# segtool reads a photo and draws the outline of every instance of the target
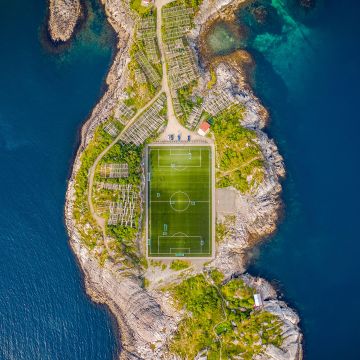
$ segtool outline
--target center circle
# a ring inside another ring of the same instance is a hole
[[[178,192],[173,193],[171,197],[170,198],[170,205],[174,211],[186,211],[190,204],[190,199],[187,193],[180,191],[176,191]]]

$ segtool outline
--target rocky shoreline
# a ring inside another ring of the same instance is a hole
[[[180,314],[175,311],[168,296],[158,290],[156,281],[148,288],[143,288],[139,270],[125,273],[114,263],[107,261],[101,267],[95,256],[84,244],[76,228],[73,213],[75,197],[74,178],[81,165],[80,156],[93,137],[95,128],[110,116],[115,105],[121,98],[127,75],[126,67],[129,61],[129,49],[134,28],[134,19],[120,0],[102,0],[108,19],[118,36],[117,52],[106,79],[107,89],[81,130],[81,143],[75,158],[66,196],[65,219],[70,239],[70,244],[83,271],[86,291],[93,301],[107,305],[116,319],[120,329],[121,346],[120,359],[173,359],[177,358],[168,353],[168,340],[175,331],[181,318]],[[236,191],[237,201],[234,224],[230,228],[226,237],[218,246],[215,260],[211,264],[219,269],[228,277],[245,272],[248,251],[263,238],[275,231],[281,207],[281,189],[280,180],[285,174],[282,158],[279,154],[276,145],[262,130],[266,123],[268,114],[246,84],[246,77],[240,66],[236,67],[231,59],[224,59],[216,65],[217,76],[222,79],[222,84],[234,93],[244,95],[247,111],[243,125],[255,129],[265,162],[265,179],[256,194],[242,195]],[[283,319],[283,332],[285,340],[281,349],[269,345],[257,360],[272,359],[302,359],[302,335],[298,325],[300,317],[283,302],[276,299],[276,291],[265,280],[253,278],[249,275],[241,275],[245,281],[263,295],[265,309]],[[66,41],[70,38],[79,16],[77,1],[60,1],[50,0],[49,32],[54,41]],[[245,1],[218,0],[212,1],[204,0],[195,21],[195,28],[191,34],[194,48],[198,46],[196,41],[205,23],[216,17],[216,13],[225,8],[230,12]],[[157,282],[173,282],[173,275],[167,276],[166,271]],[[194,266],[188,272],[194,274],[201,272],[202,266]],[[59,27],[64,18],[67,23],[67,29]],[[225,219],[226,215],[218,212],[216,217]],[[204,68],[204,79],[208,76]],[[235,191],[231,188],[224,191]]]
[[[80,0],[49,0],[49,12],[48,27],[51,39],[56,43],[61,42],[65,42],[70,40],[74,32],[76,26],[82,14],[82,9],[81,5]]]

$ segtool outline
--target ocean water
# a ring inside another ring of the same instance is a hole
[[[306,11],[300,8],[297,1],[274,0],[270,1],[257,1],[257,6],[264,6],[267,14],[260,24],[254,17],[254,9],[249,7],[238,14],[238,21],[247,26],[248,32],[245,47],[253,54],[256,64],[253,85],[256,93],[271,112],[271,121],[267,131],[276,141],[285,160],[287,177],[283,184],[284,215],[277,233],[256,250],[249,270],[253,274],[260,275],[274,282],[286,301],[300,313],[304,340],[305,359],[360,359],[358,344],[360,337],[360,314],[358,310],[360,289],[359,255],[360,251],[359,220],[360,189],[359,170],[360,123],[359,118],[360,49],[359,45],[360,27],[358,18],[360,3],[354,0],[344,1],[317,1],[315,8]],[[216,51],[225,52],[224,46]]]
[[[0,360],[112,359],[118,349],[115,326],[107,310],[90,302],[84,291],[81,272],[69,247],[63,219],[63,211],[66,181],[70,171],[72,158],[77,146],[77,132],[100,95],[104,77],[111,62],[114,41],[112,32],[104,20],[104,16],[96,2],[89,9],[88,18],[71,47],[53,52],[46,40],[44,28],[47,0],[0,0],[0,63],[1,67],[0,86],[0,255]]]

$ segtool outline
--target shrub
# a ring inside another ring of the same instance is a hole
[[[188,261],[183,260],[175,260],[171,262],[170,269],[172,270],[179,271],[187,268],[191,265],[190,264]]]

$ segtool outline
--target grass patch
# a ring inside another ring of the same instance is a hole
[[[132,190],[139,195],[140,189],[142,172],[141,165],[143,150],[143,146],[137,147],[131,144],[127,144],[117,143],[106,153],[99,163],[94,177],[93,200],[95,211],[107,221],[109,216],[108,211],[101,213],[101,206],[109,202],[118,200],[119,191],[101,189],[97,188],[97,183],[105,180],[100,175],[100,167],[106,163],[128,163],[129,176],[125,178],[107,178],[106,182],[124,185],[132,184]],[[115,247],[116,251],[127,256],[136,263],[140,264],[146,268],[147,264],[138,257],[138,250],[135,241],[138,233],[140,216],[141,212],[140,195],[135,199],[134,226],[112,225],[106,225],[106,234],[116,240],[117,243]]]
[[[193,101],[193,97],[192,95],[194,87],[197,85],[197,81],[194,81],[189,84],[177,90],[177,94],[180,105],[183,112],[183,114],[180,118],[180,122],[184,125],[185,125],[187,119],[193,109],[195,105],[201,105],[202,101],[202,98],[198,98]]]
[[[81,235],[81,239],[88,248],[93,249],[102,239],[102,235],[96,223],[93,219],[89,209],[87,198],[88,186],[88,177],[90,169],[98,155],[113,141],[113,138],[102,129],[104,125],[100,125],[95,131],[93,139],[84,150],[80,158],[81,165],[74,178],[75,198],[73,212],[73,217],[75,221],[77,229]]]
[[[134,56],[139,51],[145,51],[142,41],[136,41],[136,38],[129,51],[130,55],[130,61],[128,65],[129,75],[129,81],[128,85],[125,89],[126,94],[127,92],[128,98],[124,102],[128,107],[134,106],[138,110],[148,103],[155,95],[157,90],[148,80],[144,83],[140,83],[136,81],[135,73],[138,71],[142,71]],[[157,66],[155,67],[158,72],[161,71],[161,67]]]
[[[223,222],[217,222],[216,225],[216,229],[215,240],[217,245],[221,244],[230,233],[231,235],[232,229],[231,231],[231,226],[234,225],[236,218],[234,215],[228,215]]]
[[[188,8],[192,8],[195,14],[197,13],[202,2],[202,0],[179,0],[168,3],[163,7],[166,8],[164,7],[168,8],[173,7],[179,5],[183,5]]]
[[[181,260],[175,260],[171,262],[170,269],[173,270],[178,271],[186,269],[190,266],[190,262],[189,261]]]
[[[217,80],[217,78],[215,70],[211,67],[210,70],[210,79],[208,83],[207,84],[207,89],[212,89],[212,87],[216,84]]]
[[[171,288],[170,291],[179,310],[186,310],[186,315],[180,323],[177,331],[170,344],[170,350],[182,359],[193,359],[200,351],[207,350],[207,359],[220,359],[220,346],[222,359],[232,359],[239,358],[250,360],[263,351],[263,345],[271,344],[279,347],[282,343],[281,320],[267,311],[253,311],[253,298],[254,290],[246,285],[241,279],[234,279],[222,286],[223,275],[217,270],[213,270],[210,275],[216,286],[212,285],[203,275],[194,276]]]
[[[238,105],[234,105],[216,116],[212,119],[213,123],[212,130],[215,136],[217,157],[216,155],[217,168],[216,182],[217,187],[222,187],[233,186],[243,193],[247,193],[256,188],[264,180],[264,169],[263,156],[260,148],[257,142],[257,136],[255,132],[240,125],[240,120],[243,118],[244,108]]]
[[[148,253],[149,257],[209,257],[212,252],[211,204],[212,200],[211,183],[211,148],[207,146],[154,146],[148,147],[148,171],[151,175],[148,184],[148,194],[147,205],[149,210],[148,223],[149,236]]]
[[[154,10],[154,8],[152,4],[150,4],[147,6],[143,6],[141,0],[130,0],[130,8],[134,11],[141,17],[146,17],[150,15],[151,15]]]

